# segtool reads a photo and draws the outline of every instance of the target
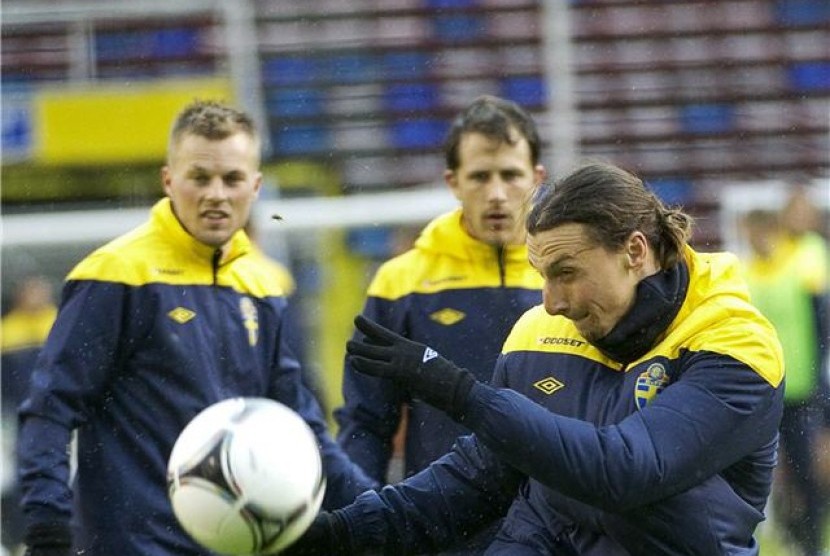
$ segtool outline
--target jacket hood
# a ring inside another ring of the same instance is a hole
[[[462,210],[459,208],[453,211],[440,216],[431,221],[422,231],[416,240],[414,245],[415,249],[430,253],[437,253],[457,258],[463,260],[481,260],[482,257],[491,256],[496,247],[476,239],[469,235],[462,225]],[[524,243],[519,245],[508,245],[504,246],[503,258],[506,263],[527,262],[527,248]]]
[[[157,202],[152,208],[150,221],[152,226],[162,228],[164,236],[198,258],[212,258],[217,248],[200,242],[185,229],[175,214],[170,199],[166,197]],[[223,249],[223,254],[220,264],[224,264],[250,252],[252,248],[250,240],[243,230],[237,230]]]

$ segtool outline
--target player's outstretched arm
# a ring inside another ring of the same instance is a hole
[[[355,320],[355,325],[365,336],[364,341],[351,340],[347,344],[347,352],[351,357],[354,368],[363,373],[374,376],[393,380],[401,384],[414,396],[445,412],[455,419],[461,418],[467,397],[476,380],[472,373],[457,366],[426,345],[410,340],[358,314]]]
[[[339,510],[321,514],[306,534],[285,553],[291,556],[311,556],[319,554],[413,554],[438,552],[470,537],[506,513],[524,478],[522,474],[504,463],[472,436],[459,437],[452,451],[434,462],[426,469],[398,484],[362,494],[353,504]]]
[[[598,427],[591,423],[554,414],[516,391],[494,388],[474,380],[468,372],[455,366],[426,346],[406,339],[360,316],[354,322],[366,335],[365,343],[351,342],[346,347],[359,371],[405,383],[413,395],[463,421],[500,459],[559,492],[591,505],[620,509],[644,505],[677,493],[717,473],[756,448],[773,433],[780,417],[781,393],[747,365],[730,357],[703,352],[689,357],[683,377],[669,387],[647,409],[634,413],[614,426]],[[547,440],[542,444],[537,441],[540,435]]]

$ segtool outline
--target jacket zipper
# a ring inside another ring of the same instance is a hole
[[[503,245],[499,245],[496,249],[497,259],[499,272],[499,276],[501,287],[506,287],[506,264],[505,260],[506,250]]]
[[[218,249],[214,251],[212,259],[213,283],[214,286],[216,286],[218,281],[217,276],[218,278],[218,269],[222,254],[222,249]]]

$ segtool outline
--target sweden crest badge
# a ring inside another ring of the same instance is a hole
[[[654,363],[647,368],[637,379],[635,389],[635,401],[638,409],[643,409],[669,384],[669,377],[663,365],[659,363]]]
[[[248,297],[242,296],[239,305],[244,327],[248,333],[248,338],[250,346],[254,346],[257,344],[259,327],[258,324],[258,316],[256,307],[252,300]]]

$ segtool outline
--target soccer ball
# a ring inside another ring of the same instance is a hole
[[[168,464],[168,493],[175,515],[182,526],[196,541],[215,552],[231,555],[268,554],[282,550],[302,535],[318,513],[325,490],[325,480],[316,437],[304,420],[287,406],[266,398],[233,398],[211,405],[200,413],[183,429],[173,447]]]

